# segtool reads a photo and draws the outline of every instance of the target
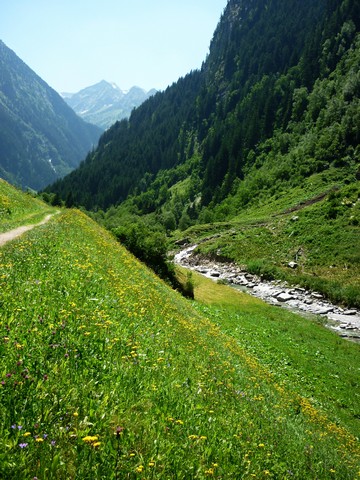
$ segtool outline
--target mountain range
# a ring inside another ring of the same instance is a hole
[[[0,176],[5,179],[24,188],[40,189],[56,179],[65,175],[78,166],[89,150],[95,147],[102,132],[100,128],[85,122],[75,114],[58,93],[50,87],[33,71],[10,49],[0,40]]]
[[[168,209],[169,189],[179,181],[187,179],[187,187],[182,198],[177,194],[176,223],[184,213],[197,221],[210,205],[210,210],[225,201],[241,208],[289,184],[300,184],[313,174],[334,169],[334,175],[342,175],[340,167],[355,169],[359,156],[359,51],[358,34],[360,21],[359,2],[335,0],[302,1],[229,0],[212,39],[209,53],[200,70],[192,71],[162,92],[157,93],[132,112],[130,118],[117,123],[102,136],[98,147],[77,170],[50,188],[66,199],[71,194],[73,201],[90,209],[106,209],[131,197],[141,215]]]
[[[116,84],[102,80],[101,82],[83,89],[77,93],[73,94],[69,93],[62,93],[63,98],[74,111],[87,122],[94,124],[104,129],[108,128],[117,121],[130,116],[132,110],[140,105],[148,98],[156,93],[155,88],[147,92],[141,88],[136,86],[132,87],[129,91],[122,91]]]

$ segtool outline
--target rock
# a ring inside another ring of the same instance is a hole
[[[311,293],[311,297],[312,297],[316,299],[322,299],[323,297],[322,295],[316,292],[312,292],[314,293]]]
[[[294,297],[288,293],[287,292],[283,292],[276,296],[276,299],[280,302],[287,302],[294,299]]]
[[[333,311],[333,307],[329,306],[329,307],[320,306],[318,305],[314,305],[308,310],[312,313],[316,315],[325,315]]]
[[[207,269],[203,267],[200,267],[195,270],[202,274],[204,274],[204,275],[208,273],[208,269]]]
[[[211,271],[210,274],[211,277],[216,277],[216,278],[220,277],[220,273],[216,271]]]
[[[289,262],[288,265],[289,268],[295,269],[299,266],[298,265],[296,262],[292,261],[293,262]]]
[[[347,310],[343,312],[343,315],[350,315],[348,316],[356,315],[357,313],[357,311],[355,310]]]

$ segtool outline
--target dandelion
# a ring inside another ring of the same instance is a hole
[[[35,441],[39,443],[43,442],[45,440],[43,438],[39,437],[35,438]]]
[[[83,441],[87,443],[93,443],[98,441],[98,436],[86,436],[82,438]]]
[[[138,465],[140,466],[136,467],[135,471],[138,473],[142,473],[144,469],[144,466],[142,465]]]
[[[30,432],[26,432],[22,435],[25,437],[29,436],[32,434]]]
[[[91,445],[95,448],[101,445],[101,442],[96,442]]]

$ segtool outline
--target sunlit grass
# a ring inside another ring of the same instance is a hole
[[[0,250],[0,301],[2,312],[0,324],[0,478],[38,479],[174,479],[329,478],[354,479],[359,474],[359,444],[344,421],[322,407],[316,400],[303,395],[287,382],[286,372],[272,371],[265,357],[250,349],[251,331],[244,343],[231,321],[230,310],[187,301],[171,289],[125,251],[112,236],[79,212],[67,211]],[[235,304],[235,295],[227,306],[247,318],[244,329],[251,323],[250,312],[257,323],[263,306],[255,302]],[[220,291],[217,299],[224,305]]]
[[[43,202],[35,198],[30,194],[25,194],[0,178],[0,232],[4,232],[15,228],[19,226],[39,223],[48,213],[54,213],[55,209],[47,205]]]

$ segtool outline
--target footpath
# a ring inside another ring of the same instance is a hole
[[[12,230],[2,233],[0,233],[0,246],[2,246],[8,242],[11,241],[20,236],[24,233],[36,227],[44,224],[47,223],[54,214],[49,214],[40,222],[36,224],[31,225],[21,226]]]

